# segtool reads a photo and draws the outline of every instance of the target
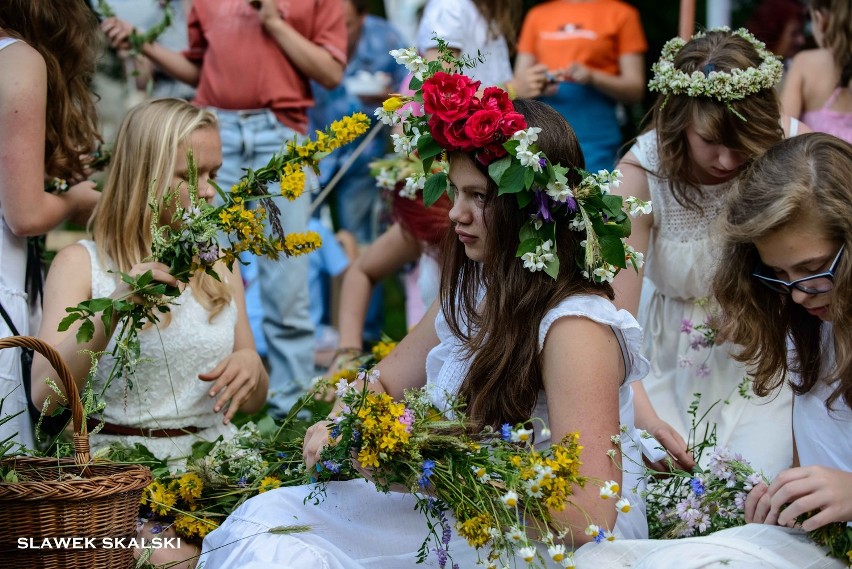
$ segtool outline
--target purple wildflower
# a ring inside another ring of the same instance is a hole
[[[503,423],[500,429],[501,438],[506,441],[509,441],[511,438],[511,426],[507,423]]]
[[[711,368],[704,363],[702,363],[695,371],[695,375],[699,378],[704,379],[709,377],[711,373]]]
[[[163,532],[165,528],[158,522],[156,522],[151,526],[150,531],[150,533],[155,534],[159,534]]]
[[[414,421],[415,416],[413,410],[406,408],[401,417],[397,420],[406,427],[406,432],[411,432],[411,427]]]
[[[237,482],[237,486],[241,488],[245,488],[247,485],[247,478],[246,476],[242,476]]]
[[[684,319],[682,320],[681,329],[681,333],[689,334],[692,332],[693,328],[693,322],[689,319]]]
[[[536,212],[535,217],[539,220],[550,223],[554,222],[550,209],[550,198],[546,193],[539,190],[537,190],[533,193],[534,205]]]
[[[539,163],[542,169],[546,168],[547,164],[547,160],[544,158],[540,158],[539,161]]]
[[[219,249],[216,243],[212,240],[205,243],[199,243],[199,257],[203,264],[210,265],[214,264],[219,259]]]
[[[339,463],[329,460],[327,460],[322,463],[324,467],[333,473],[339,473],[341,465]]]

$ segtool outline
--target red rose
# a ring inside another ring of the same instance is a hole
[[[476,154],[477,161],[486,166],[508,154],[506,150],[501,143],[492,143],[478,151]]]
[[[512,136],[518,131],[526,129],[528,125],[527,124],[525,118],[522,114],[515,112],[511,112],[503,115],[500,125],[500,129],[503,135],[507,137],[507,138]]]
[[[503,115],[499,110],[479,110],[472,114],[465,123],[464,131],[466,136],[475,147],[483,147],[494,140],[495,136],[500,134],[500,126]]]
[[[449,123],[459,120],[467,115],[473,101],[476,101],[475,108],[479,102],[475,96],[480,84],[479,80],[473,83],[468,77],[458,74],[448,74],[444,72],[437,72],[435,75],[426,80],[422,86],[424,106],[427,113]]]
[[[484,90],[481,100],[481,106],[483,109],[496,110],[501,112],[501,114],[514,113],[514,107],[506,92],[497,87],[489,87]]]
[[[462,151],[468,151],[476,148],[465,134],[465,121],[461,120],[450,122],[443,121],[436,116],[432,116],[429,121],[430,134],[441,147],[450,152],[459,150]]]

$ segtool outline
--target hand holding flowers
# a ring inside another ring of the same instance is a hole
[[[219,396],[212,410],[218,413],[227,406],[224,416],[224,423],[229,423],[237,411],[241,408],[249,405],[256,410],[265,402],[268,389],[268,377],[262,361],[256,350],[245,348],[233,352],[225,357],[213,370],[197,375],[201,381],[214,382],[209,392],[210,397]]]

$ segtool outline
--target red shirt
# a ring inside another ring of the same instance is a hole
[[[303,133],[307,127],[307,110],[313,103],[309,80],[289,59],[272,36],[264,31],[257,13],[245,0],[193,0],[188,19],[188,48],[183,54],[190,60],[200,65],[200,75],[194,102],[199,105],[231,110],[272,109],[282,123]],[[346,65],[347,36],[341,0],[275,0],[287,23],[307,39],[329,51],[336,60]]]

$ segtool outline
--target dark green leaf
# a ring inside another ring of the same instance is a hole
[[[58,327],[58,331],[67,331],[71,325],[82,317],[80,314],[75,312],[68,315],[61,320]]]
[[[428,207],[435,203],[447,189],[448,181],[447,173],[441,172],[428,177],[423,192],[423,198],[424,204]]]
[[[89,319],[85,319],[78,330],[76,336],[76,340],[78,344],[82,344],[87,342],[91,340],[93,336],[94,332],[94,323]]]
[[[554,259],[546,264],[544,271],[550,276],[555,279],[558,277],[560,263],[558,258],[554,254]]]
[[[443,148],[435,141],[431,135],[427,134],[423,134],[418,139],[417,145],[418,153],[421,159],[424,160],[435,157],[443,152]],[[424,172],[429,172],[426,168],[424,163]]]
[[[490,164],[488,168],[489,176],[499,185],[505,172],[512,163],[512,159],[509,155]]]
[[[503,174],[498,184],[498,195],[509,193],[516,193],[525,189],[525,179],[528,169],[524,167],[517,161],[513,161]]]
[[[601,235],[599,238],[601,253],[603,260],[615,266],[622,268],[626,268],[625,251],[623,243],[619,237],[607,235]]]

